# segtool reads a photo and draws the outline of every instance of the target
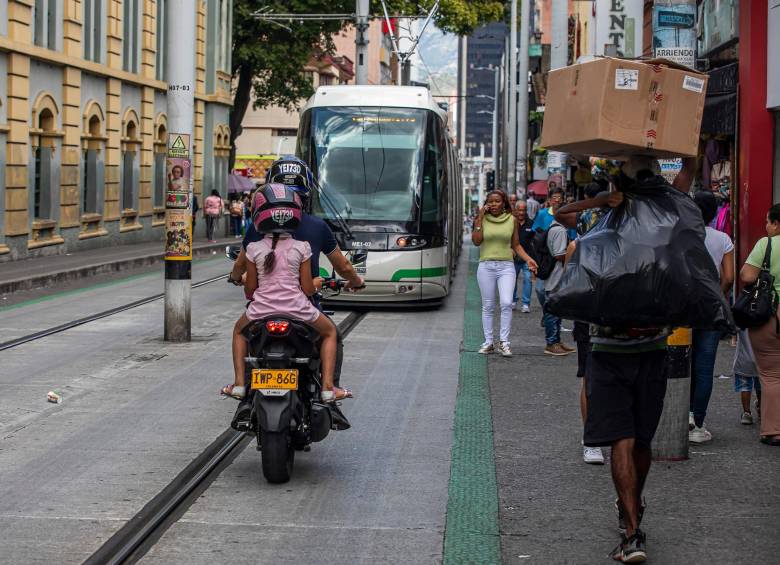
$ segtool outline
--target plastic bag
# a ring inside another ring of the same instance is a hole
[[[719,285],[719,274],[705,246],[705,229],[699,209],[689,197],[671,187],[659,176],[634,185],[625,195],[624,203],[607,213],[592,230],[578,240],[577,248],[566,267],[560,283],[551,294],[546,304],[550,312],[560,317],[613,327],[645,327],[684,326],[715,329],[735,333],[736,329],[729,307]]]

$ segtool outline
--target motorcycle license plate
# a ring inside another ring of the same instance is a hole
[[[253,369],[251,377],[251,389],[297,390],[298,388],[298,369]]]

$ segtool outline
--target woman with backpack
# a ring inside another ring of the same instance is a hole
[[[498,288],[500,309],[500,339],[498,350],[504,358],[511,356],[509,337],[512,315],[512,304],[516,278],[514,263],[514,254],[527,263],[530,270],[535,273],[537,269],[537,264],[520,245],[518,235],[518,222],[512,213],[508,198],[502,190],[495,190],[488,193],[485,205],[481,209],[473,224],[472,241],[480,250],[480,256],[477,277],[482,299],[482,322],[485,341],[479,349],[479,353],[486,354],[495,351],[493,336],[493,319],[496,302],[496,288]]]
[[[776,312],[762,326],[750,329],[749,334],[759,374],[762,392],[761,399],[761,442],[780,447],[780,309],[775,301]],[[764,265],[773,279],[775,296],[780,293],[780,204],[775,204],[767,211],[766,232],[768,237],[762,238],[756,243],[740,272],[740,278],[743,284],[752,284],[757,281]]]
[[[213,189],[208,197],[204,200],[204,212],[206,223],[207,238],[210,243],[215,242],[214,235],[216,225],[220,217],[224,211],[224,203],[217,190]]]
[[[234,195],[230,202],[229,207],[230,218],[232,235],[236,238],[242,238],[242,227],[244,211],[244,206],[240,196]]]

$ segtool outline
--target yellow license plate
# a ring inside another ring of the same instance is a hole
[[[298,369],[253,369],[251,377],[251,389],[271,389],[294,390],[298,390]]]

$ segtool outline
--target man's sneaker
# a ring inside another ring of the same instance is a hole
[[[588,464],[599,465],[603,465],[605,460],[602,451],[600,447],[593,447],[583,446],[583,461]]]
[[[625,517],[622,506],[617,498],[614,505],[615,510],[618,515],[618,530],[621,534],[625,535],[626,529]],[[641,524],[647,504],[643,496],[641,503],[638,514],[637,527],[638,529]]]
[[[478,349],[478,353],[483,354],[488,354],[494,352],[494,347],[493,343],[485,343]]]
[[[743,412],[740,421],[741,424],[746,425],[753,425],[754,422],[752,414],[749,412]]]
[[[564,356],[573,352],[563,348],[559,342],[555,344],[545,346],[544,353],[546,354],[556,356]]]
[[[712,440],[712,435],[703,425],[699,427],[694,426],[694,429],[689,431],[689,442],[697,443],[699,444],[708,442]]]
[[[527,305],[523,304],[521,307],[521,312],[524,313],[530,313],[530,307]]]
[[[512,353],[510,347],[509,342],[500,342],[498,349],[499,353],[504,357],[511,357]]]
[[[560,345],[562,349],[568,352],[575,352],[577,348],[573,348],[566,345],[566,344],[562,342],[561,341],[559,345]]]
[[[625,563],[641,563],[647,561],[646,542],[646,538],[644,533],[638,528],[631,537],[627,538],[624,535],[621,542],[613,551],[610,555],[614,560]]]

